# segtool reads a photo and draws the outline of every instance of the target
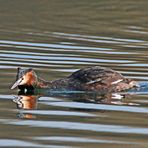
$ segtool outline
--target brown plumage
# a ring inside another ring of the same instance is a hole
[[[48,81],[43,80],[38,78],[34,71],[32,69],[28,69],[24,70],[25,69],[18,68],[17,79],[15,83],[12,87],[11,89],[15,88],[17,85],[19,89],[24,89],[24,88],[28,89],[43,88],[48,88],[54,90],[67,90],[86,91],[97,91],[105,93],[106,92],[116,92],[126,90],[134,87],[138,84],[133,80],[128,78],[125,78],[124,76],[117,72],[109,68],[100,67],[98,66],[93,66],[95,67],[90,67],[81,69],[75,72],[69,76],[65,78],[60,79],[47,82]]]

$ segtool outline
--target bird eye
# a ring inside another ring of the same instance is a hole
[[[25,79],[23,78],[21,78],[20,81],[20,83]]]

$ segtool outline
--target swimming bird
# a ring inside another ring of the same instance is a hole
[[[16,88],[17,87],[21,90],[27,89],[28,90],[33,90],[37,88],[47,88],[51,90],[56,90],[60,91],[61,90],[80,91],[96,91],[101,93],[116,92],[127,90],[137,86],[137,82],[129,78],[124,77],[123,75],[109,68],[102,67],[98,66],[95,66],[91,67],[83,68],[79,70],[64,78],[59,79],[51,81],[46,81],[38,77],[35,71],[31,68],[27,69],[18,68],[17,71],[16,81],[15,82],[11,88],[12,89]]]

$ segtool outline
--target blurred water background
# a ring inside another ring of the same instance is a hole
[[[148,147],[147,136],[148,138],[148,87],[147,83],[148,79],[148,18],[147,20],[148,13],[147,8],[148,4],[148,0],[90,0],[84,0],[80,1],[76,0],[32,0],[28,1],[12,0],[0,0],[0,95],[0,147],[40,147],[63,148],[77,147],[88,148],[92,147],[117,148],[125,147],[130,148],[144,148]],[[83,67],[93,66],[95,65],[109,67],[120,72],[126,76],[134,79],[145,85],[145,89],[134,91],[131,93],[126,93],[122,99],[117,97],[117,94],[113,94],[104,98],[98,98],[92,95],[81,94],[43,95],[39,95],[19,96],[17,90],[11,91],[10,87],[14,81],[17,67],[21,67],[25,68],[32,67],[37,73],[41,77],[47,80],[51,80],[64,77]]]

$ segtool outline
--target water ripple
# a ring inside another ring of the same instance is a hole
[[[49,137],[33,137],[33,139],[37,140],[52,141],[57,141],[61,142],[59,141],[66,142],[73,142],[88,143],[109,143],[124,144],[139,144],[136,142],[128,142],[120,141],[110,140],[96,139],[87,138],[77,137],[68,137],[60,136],[62,137],[58,136],[51,136]]]
[[[77,112],[67,111],[61,111],[63,110],[58,111],[54,110],[56,111],[52,110],[48,111],[49,110],[25,110],[21,112],[24,113],[28,113],[42,115],[52,115],[67,116],[72,116],[87,117],[95,117],[96,115],[88,113]]]
[[[66,37],[70,39],[81,40],[95,42],[105,43],[120,44],[125,44],[129,42],[135,43],[139,42],[137,43],[141,43],[145,42],[143,40],[129,39],[124,39],[112,37],[108,37],[96,36],[90,36],[84,35],[74,34],[64,33],[56,32],[51,33],[54,35],[59,35],[59,37]],[[98,40],[95,40],[96,39]]]
[[[70,46],[66,45],[63,45],[53,44],[39,43],[25,42],[18,41],[20,42],[14,41],[0,40],[1,45],[2,44],[15,45],[13,46],[18,45],[32,46],[35,47],[44,47],[53,48],[68,49],[87,49],[92,50],[90,49],[98,50],[98,48],[92,47],[88,47],[84,46],[86,47],[78,46],[74,46],[70,45],[72,46],[68,45]]]
[[[87,109],[100,110],[118,111],[127,112],[143,113],[148,113],[148,109],[143,107],[139,107],[125,106],[118,106],[112,105],[96,104],[89,103],[85,104],[87,103],[70,102],[47,102],[44,104],[47,104],[53,106],[58,106],[62,107],[75,108]]]
[[[148,135],[148,129],[146,128],[132,127],[128,126],[112,125],[95,124],[83,123],[77,122],[73,122],[55,121],[42,121],[26,120],[22,121],[18,120],[6,119],[0,119],[0,122],[4,124],[18,125],[34,127],[51,128],[57,128],[70,130],[81,130],[97,132],[109,132],[114,133],[131,134],[141,134]]]
[[[74,148],[70,146],[62,146],[60,145],[61,146],[55,145],[50,145],[38,144],[40,143],[36,144],[32,142],[26,142],[25,140],[21,140],[9,139],[0,139],[0,147],[33,147],[38,148],[36,147],[43,148]]]

